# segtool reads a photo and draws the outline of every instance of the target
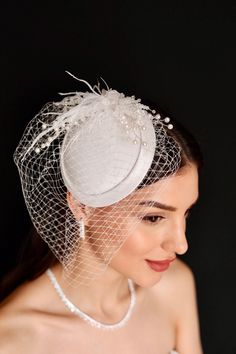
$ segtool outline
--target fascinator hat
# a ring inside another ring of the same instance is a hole
[[[144,216],[146,208],[144,202],[148,197],[147,186],[175,173],[179,169],[181,158],[180,146],[168,132],[173,127],[168,117],[161,117],[160,113],[153,111],[133,96],[127,96],[107,87],[101,90],[99,85],[92,87],[86,81],[77,79],[86,84],[90,91],[67,93],[60,102],[47,103],[28,125],[14,154],[14,159],[19,171],[25,201],[34,226],[63,266],[65,276],[74,284],[88,281],[96,277],[104,271],[114,255],[141,221],[140,215]]]

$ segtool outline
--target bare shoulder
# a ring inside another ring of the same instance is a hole
[[[170,267],[168,272],[166,273],[170,276],[174,276],[175,277],[177,276],[178,281],[182,280],[183,281],[190,281],[194,279],[193,273],[191,269],[185,262],[178,258],[176,258],[176,259],[172,264]]]
[[[16,347],[19,351],[19,354],[24,349],[25,343],[28,340],[31,329],[30,326],[26,325],[30,321],[25,321],[26,317],[27,317],[25,313],[21,312],[20,309],[13,308],[15,307],[8,304],[0,307],[0,339],[1,337],[0,346],[0,354],[12,354],[16,352]]]
[[[191,269],[185,262],[178,258],[176,258],[176,260],[171,264],[169,269],[165,272],[163,274],[162,280],[153,287],[158,291],[162,291],[166,293],[167,296],[170,291],[172,293],[173,291],[177,293],[182,290],[184,285],[190,287],[194,286],[195,281],[193,272]],[[165,292],[167,291],[168,289],[168,293]]]
[[[171,312],[176,319],[177,320],[182,312],[183,308],[190,297],[194,296],[195,288],[195,282],[194,275],[191,269],[188,265],[178,258],[171,264],[171,265],[167,272],[163,273],[163,276],[160,282],[156,284],[153,288],[158,298],[170,308]]]
[[[37,280],[21,285],[9,296],[0,304],[0,354],[16,354],[16,347],[18,353],[28,353],[30,348],[32,349],[31,345],[36,341],[39,336],[40,326],[38,320],[42,312],[39,305],[33,306],[32,298],[36,299],[40,297],[40,293],[35,298],[35,295],[38,290],[38,286],[41,281],[42,280],[38,279]]]
[[[179,323],[183,317],[185,311],[189,311],[190,307],[196,307],[196,287],[194,274],[190,267],[186,263],[179,259],[176,259],[167,277],[167,283],[169,280],[169,285],[171,288],[172,299],[178,321]]]
[[[195,280],[193,272],[191,268],[183,261],[178,258],[177,258],[170,267],[168,272],[167,273],[166,281],[173,289],[176,293],[176,295],[181,295],[182,292],[187,291],[193,291],[193,288],[195,288]]]
[[[172,264],[159,284],[156,285],[156,290],[163,304],[169,309],[176,328],[176,349],[182,354],[188,353],[189,354],[202,354],[202,349],[201,345],[199,321],[196,289],[195,278],[193,272],[189,266],[181,260],[177,258]]]

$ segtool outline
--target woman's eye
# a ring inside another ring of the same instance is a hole
[[[162,221],[160,220],[164,218],[162,217],[157,215],[154,215],[150,216],[146,216],[141,219],[143,220],[150,223],[156,223],[160,221]]]

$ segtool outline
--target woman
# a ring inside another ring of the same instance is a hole
[[[88,84],[92,92],[69,94],[60,102],[46,105],[28,126],[14,156],[21,178],[25,200],[34,225],[53,253],[42,260],[33,253],[33,264],[20,275],[22,283],[2,302],[0,314],[0,353],[71,353],[126,353],[175,354],[202,354],[194,278],[190,268],[175,256],[186,253],[188,246],[185,233],[186,221],[190,208],[198,200],[198,171],[202,162],[198,146],[190,134],[175,122],[173,127],[171,120],[132,97],[126,96],[110,89],[100,91],[99,87],[93,88]]]

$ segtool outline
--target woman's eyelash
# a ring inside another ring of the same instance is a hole
[[[149,216],[145,216],[141,219],[143,220],[150,223],[154,223],[153,224],[158,222],[162,220],[163,219],[165,219],[161,216],[157,215],[151,215]]]
[[[166,219],[165,218],[159,215],[147,215],[149,216],[145,216],[141,218],[142,220],[143,221],[153,224],[160,222],[162,219]],[[188,219],[191,213],[191,209],[188,209],[185,214],[185,218]]]

